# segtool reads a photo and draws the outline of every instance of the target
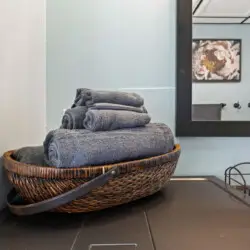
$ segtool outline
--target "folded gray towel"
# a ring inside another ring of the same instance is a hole
[[[144,106],[138,107],[124,105],[108,103],[94,103],[93,105],[88,108],[91,110],[123,110],[136,112],[141,113],[148,113],[145,107]]]
[[[86,114],[86,116],[83,122],[85,128],[92,131],[92,132],[97,131],[108,131],[125,128],[132,128],[144,126],[149,123],[151,119],[149,115],[145,113],[139,113],[130,111],[106,110],[89,110]]]
[[[86,113],[88,109],[87,107],[83,106],[77,106],[79,107],[72,108],[65,111],[64,115],[63,115],[61,128],[68,129],[83,129],[83,121],[85,118]]]
[[[114,91],[100,91],[83,88],[81,89],[77,89],[75,98],[74,103],[71,107],[82,106],[90,106],[94,104],[95,103],[109,103],[125,105],[139,107],[143,106],[144,102],[143,98],[138,95],[138,94],[134,93],[130,93]]]
[[[24,147],[14,151],[13,155],[12,155],[15,160],[23,163],[35,165],[41,166],[45,166],[47,165],[44,160],[44,147],[42,146],[36,146],[32,147]]]
[[[49,132],[44,142],[45,159],[49,165],[58,167],[59,168],[65,168],[96,165],[108,164],[144,158],[160,155],[172,151],[174,147],[174,137],[169,127],[163,124],[152,124],[152,123],[142,127],[127,129],[115,130],[107,132],[96,132],[94,133],[87,130],[71,130],[59,129]]]

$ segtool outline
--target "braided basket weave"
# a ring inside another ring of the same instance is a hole
[[[180,146],[176,145],[174,150],[170,153],[155,157],[139,160],[109,165],[91,167],[63,169],[48,167],[43,167],[25,164],[13,160],[12,155],[13,151],[6,152],[4,155],[4,166],[7,172],[7,176],[16,190],[25,201],[32,204],[38,202],[57,196],[75,188],[82,184],[87,182],[111,169],[116,165],[119,169],[119,175],[109,181],[104,186],[96,188],[85,196],[77,199],[65,205],[57,207],[54,211],[59,212],[77,213],[82,212],[87,212],[104,209],[110,207],[115,206],[148,196],[158,191],[167,183],[174,172],[180,155]]]

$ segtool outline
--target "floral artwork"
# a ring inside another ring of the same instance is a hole
[[[193,55],[192,70],[192,76],[194,82],[205,81],[218,82],[222,81],[225,82],[229,81],[234,82],[239,82],[241,79],[241,40],[228,40],[200,39],[194,39],[192,46]]]

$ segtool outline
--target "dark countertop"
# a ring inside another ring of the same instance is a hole
[[[86,214],[59,214],[47,213],[26,217],[17,217],[10,215],[0,226],[0,249],[9,250],[85,250],[89,249],[89,244],[132,244],[129,246],[119,246],[93,247],[92,250],[199,250],[220,250],[225,249],[250,250],[250,218],[249,199],[244,199],[245,204],[240,201],[242,194],[231,190],[231,194],[223,190],[223,183],[215,178],[211,178],[212,181],[201,179],[189,179],[174,179],[160,192],[150,197],[125,205],[103,211]],[[136,249],[133,244],[137,244]]]

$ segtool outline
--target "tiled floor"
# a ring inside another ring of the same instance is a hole
[[[75,240],[81,228],[82,219],[81,216],[56,214],[43,214],[29,217],[11,217],[4,221],[0,228],[0,249],[9,250],[46,250],[54,250],[58,249],[65,250],[73,249],[72,247]]]
[[[46,213],[34,216],[18,217],[11,215],[0,225],[0,250],[89,250],[90,244],[137,244],[137,249],[133,246],[95,247],[90,250],[201,250],[219,250],[223,249],[232,250],[250,250],[250,240],[250,204],[246,205],[217,186],[209,182],[201,182],[183,181],[170,183],[165,189],[155,195],[136,202],[103,211],[86,214],[62,214]]]
[[[88,250],[91,244],[100,244],[105,243],[111,244],[140,243],[136,250],[153,250],[152,244],[145,217],[145,213],[142,208],[145,201],[143,200],[136,203],[122,206],[104,211],[87,214],[68,214],[46,213],[32,216],[22,217],[18,217],[11,215],[0,225],[0,249],[3,250],[76,250]],[[134,246],[122,247],[95,247],[90,250],[135,250]]]

